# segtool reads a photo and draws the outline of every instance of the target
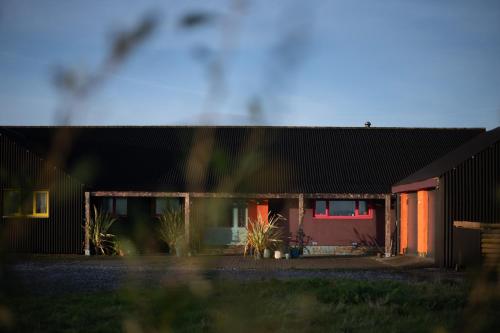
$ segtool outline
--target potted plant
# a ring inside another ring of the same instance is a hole
[[[263,256],[269,258],[271,249],[275,247],[278,244],[282,242],[282,232],[278,225],[279,222],[286,219],[284,217],[278,214],[272,214],[269,212],[267,221],[265,221],[259,213],[257,220],[249,220],[247,227],[247,240],[244,251],[244,255],[251,251],[256,259],[260,258]]]
[[[158,217],[159,225],[158,230],[161,240],[167,244],[171,253],[175,252],[179,256],[183,254],[185,246],[184,237],[184,224],[182,211],[179,209],[168,209],[162,214]]]
[[[310,239],[310,237],[305,235],[303,229],[298,229],[297,233],[295,238],[289,237],[291,238],[290,242],[294,244],[290,246],[290,257],[293,258],[297,258],[303,254],[305,246],[307,245]]]

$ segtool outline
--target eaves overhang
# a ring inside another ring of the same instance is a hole
[[[439,184],[439,178],[437,177],[433,177],[427,179],[410,183],[404,184],[394,185],[392,188],[392,193],[411,192],[427,189],[437,188]]]

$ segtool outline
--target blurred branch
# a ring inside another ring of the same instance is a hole
[[[103,84],[113,71],[127,59],[153,32],[158,24],[158,19],[156,15],[149,14],[144,16],[136,26],[127,31],[122,31],[117,34],[112,43],[108,54],[94,73],[87,74],[78,72],[74,70],[63,68],[56,69],[54,76],[54,84],[63,94],[63,101],[61,106],[56,110],[55,123],[59,125],[71,124],[72,120],[78,112],[82,112],[79,107],[84,100],[101,85]],[[75,131],[63,127],[58,131],[53,139],[51,150],[49,154],[49,163],[53,165],[59,166],[63,165],[71,148],[73,138]]]

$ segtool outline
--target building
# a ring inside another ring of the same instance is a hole
[[[282,226],[286,233],[296,234],[300,228],[310,237],[309,252],[317,254],[346,254],[360,248],[391,252],[394,212],[390,186],[482,133],[483,129],[277,127],[119,126],[115,127],[1,127],[2,213],[3,237],[8,239],[9,249],[17,251],[55,253],[81,253],[89,250],[89,240],[83,233],[85,221],[89,220],[92,205],[96,205],[118,216],[119,220],[113,227],[113,233],[129,239],[144,253],[162,251],[156,232],[156,215],[169,205],[183,208],[186,237],[193,248],[221,247],[237,248],[245,241],[245,227],[248,219],[271,212],[283,215],[287,220]],[[39,198],[38,190],[43,192],[41,201],[49,208],[43,217],[21,209],[23,200],[11,199],[26,191]],[[45,168],[61,175],[46,182],[36,183]],[[61,203],[55,188],[70,183],[72,188]],[[23,183],[13,181],[26,177],[33,179],[27,191]]]
[[[397,194],[397,198],[399,229],[398,253],[433,257],[439,265],[449,267],[478,264],[481,262],[481,253],[486,257],[497,257],[500,253],[500,234],[496,237],[497,231],[487,231],[500,226],[500,127],[483,133],[392,186],[392,191]]]
[[[0,227],[0,250],[34,253],[81,253],[84,230],[82,226],[84,207],[84,189],[83,184],[62,170],[49,163],[31,150],[25,145],[12,140],[2,129],[0,133],[0,216],[2,217]]]

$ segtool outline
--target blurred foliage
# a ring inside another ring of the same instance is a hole
[[[469,287],[459,283],[411,283],[391,281],[361,281],[341,279],[332,281],[318,279],[306,280],[241,282],[224,280],[213,281],[201,279],[195,279],[182,283],[147,289],[125,289],[117,293],[111,292],[77,295],[72,294],[59,297],[18,297],[13,299],[13,315],[16,331],[42,331],[57,327],[62,331],[77,327],[80,331],[171,332],[359,332],[363,331],[416,332],[457,332],[462,328]],[[479,332],[498,332],[498,301],[482,311]]]
[[[210,23],[214,20],[216,16],[213,14],[205,12],[191,12],[180,18],[179,22],[179,26],[182,28],[193,28],[201,26]]]

